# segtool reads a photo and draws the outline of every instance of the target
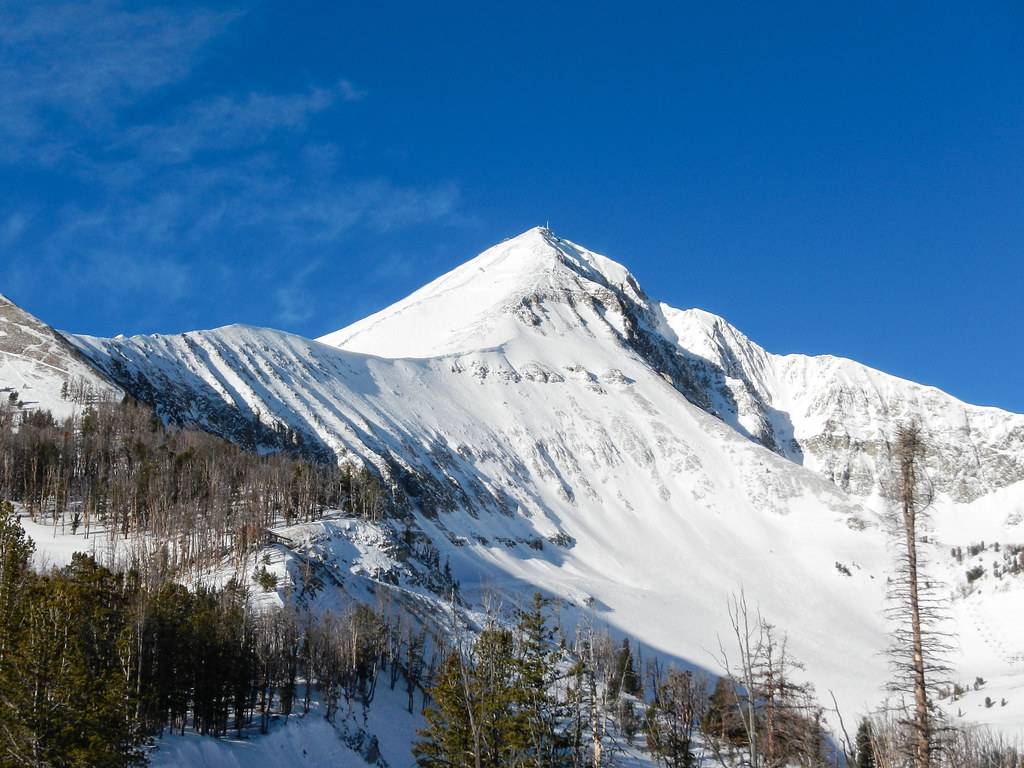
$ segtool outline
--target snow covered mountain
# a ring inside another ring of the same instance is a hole
[[[79,408],[91,398],[102,397],[120,397],[124,394],[105,377],[62,335],[0,294],[0,390],[7,398],[13,393],[27,407],[43,406],[59,417],[64,417]]]
[[[166,420],[195,425],[260,450],[285,448],[369,463],[404,490],[415,523],[450,562],[468,598],[491,589],[514,596],[539,588],[564,599],[569,623],[586,615],[642,642],[646,652],[713,670],[717,634],[725,631],[725,597],[742,586],[770,620],[785,630],[823,696],[830,688],[852,711],[879,701],[885,673],[882,604],[889,559],[881,526],[889,440],[897,421],[917,417],[925,427],[937,496],[934,552],[951,590],[964,584],[963,567],[949,561],[948,548],[981,540],[1024,544],[1024,416],[967,405],[948,395],[838,358],[770,355],[722,319],[698,310],[677,310],[652,300],[623,266],[539,228],[505,241],[383,311],[315,341],[273,330],[239,326],[180,334],[111,339],[67,336],[77,350],[118,387],[155,406]],[[1024,600],[1024,583],[982,580],[953,609],[964,637],[960,669],[965,680],[982,674],[1009,699],[1009,707],[969,713],[999,724],[1024,719],[1024,623],[1006,608]]]
[[[995,408],[968,405],[937,389],[902,380],[847,359],[830,356],[774,355],[766,352],[723,319],[697,309],[680,311],[662,304],[662,310],[681,347],[712,362],[721,369],[741,423],[773,423],[790,441],[781,446],[785,454],[834,481],[837,485],[858,496],[869,496],[883,491],[892,425],[917,418],[927,432],[930,451],[928,463],[936,488],[956,501],[969,501],[1024,479],[1024,417]]]

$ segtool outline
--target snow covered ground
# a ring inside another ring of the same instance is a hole
[[[320,707],[315,704],[307,715],[295,714],[288,718],[273,718],[268,734],[260,735],[257,728],[243,734],[243,738],[210,738],[187,731],[184,735],[165,733],[150,754],[150,765],[154,768],[253,768],[365,768],[380,759],[393,768],[403,768],[414,764],[410,751],[417,729],[423,727],[424,721],[418,710],[419,697],[413,715],[406,710],[405,693],[399,690],[392,691],[382,683],[371,706],[364,710],[358,703],[348,710],[343,703],[333,723],[326,720]]]

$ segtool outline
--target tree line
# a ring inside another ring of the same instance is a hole
[[[77,415],[59,422],[47,411],[26,411],[8,404],[0,405],[0,497],[23,503],[33,521],[50,525],[65,532],[123,540],[144,538],[162,548],[168,568],[201,567],[229,555],[239,562],[264,545],[268,526],[316,519],[327,509],[345,510],[352,514],[376,520],[387,512],[393,501],[376,476],[365,467],[314,463],[279,454],[260,456],[204,432],[166,427],[149,407],[133,402],[96,402]]]

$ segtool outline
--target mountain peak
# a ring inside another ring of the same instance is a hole
[[[542,319],[531,310],[550,299],[565,300],[572,294],[592,294],[622,289],[637,297],[641,292],[625,266],[560,237],[546,226],[533,227],[488,249],[396,303],[352,325],[319,338],[320,342],[344,349],[387,357],[429,357],[501,345],[521,331],[525,315],[527,325],[538,325]]]

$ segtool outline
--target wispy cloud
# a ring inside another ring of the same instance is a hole
[[[167,8],[128,10],[114,2],[98,0],[84,3],[6,3],[0,6],[0,144],[9,158],[55,162],[81,140],[112,128],[115,112],[153,90],[183,79],[192,69],[198,51],[238,16],[233,13]],[[80,133],[64,130],[63,121],[72,121]]]
[[[28,211],[24,210],[14,210],[7,215],[0,226],[0,242],[9,246],[15,243],[21,236],[27,227],[30,220],[30,215]]]
[[[355,101],[363,97],[348,81],[343,80],[333,87],[312,87],[301,93],[250,93],[243,96],[225,95],[192,104],[167,123],[135,127],[127,132],[123,142],[138,149],[148,161],[170,163],[189,161],[199,151],[241,149],[259,146],[276,131],[303,129],[316,114],[343,102]]]
[[[182,7],[134,9],[112,0],[0,5],[0,163],[49,174],[72,190],[86,186],[88,195],[70,193],[33,206],[31,201],[0,205],[0,239],[34,257],[0,265],[0,278],[25,284],[29,270],[72,293],[89,287],[101,290],[108,302],[131,296],[153,304],[170,304],[225,277],[261,282],[279,321],[291,326],[308,319],[315,310],[308,288],[313,274],[355,229],[383,232],[453,217],[461,204],[458,187],[451,183],[406,185],[387,178],[351,177],[340,160],[348,150],[323,139],[312,143],[307,136],[316,120],[337,119],[367,95],[346,78],[305,84],[290,90],[226,90],[183,102],[181,92],[202,65],[204,50],[243,14]],[[161,110],[136,108],[172,86],[177,96]]]
[[[306,321],[315,314],[309,297],[306,283],[308,279],[322,264],[321,260],[316,260],[297,270],[285,280],[284,284],[275,291],[275,299],[277,310],[276,316],[278,321],[286,325],[292,325]]]

